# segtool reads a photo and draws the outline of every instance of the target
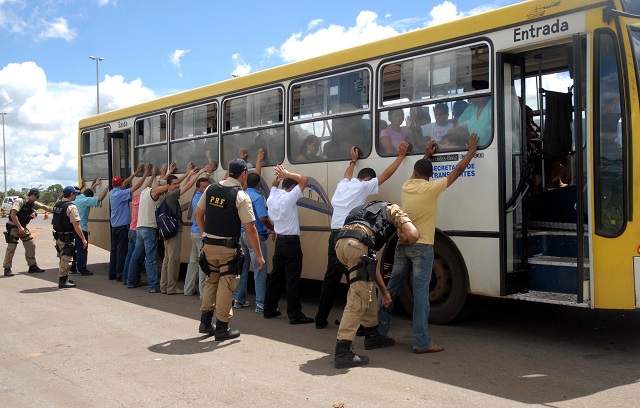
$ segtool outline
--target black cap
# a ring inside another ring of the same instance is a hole
[[[38,197],[40,196],[40,192],[39,189],[35,188],[31,188],[33,189],[30,189],[27,195],[29,196],[32,195],[36,195],[34,196]]]

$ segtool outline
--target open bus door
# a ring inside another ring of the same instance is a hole
[[[502,296],[526,290],[528,279],[526,264],[527,257],[526,244],[527,233],[526,229],[524,199],[529,187],[527,183],[525,169],[526,160],[525,105],[519,101],[518,95],[525,95],[524,66],[524,58],[512,54],[497,53],[498,79],[496,88],[498,125],[497,136],[501,160],[499,165],[500,193],[500,240],[501,274],[500,294]]]
[[[114,176],[121,176],[124,180],[129,174],[129,147],[130,130],[126,129],[121,132],[108,133],[108,164],[109,184]]]

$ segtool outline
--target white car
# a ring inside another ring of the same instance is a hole
[[[3,201],[2,206],[1,204],[1,209],[6,213],[1,215],[8,217],[11,210],[13,206],[13,203],[15,199],[19,198],[19,196],[7,196]]]

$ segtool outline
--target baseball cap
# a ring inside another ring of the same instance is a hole
[[[33,189],[30,189],[27,195],[29,196],[32,195],[36,195],[34,196],[38,197],[40,196],[40,192],[39,189],[35,188],[31,188]]]
[[[242,172],[247,170],[247,164],[244,160],[240,159],[235,159],[230,162],[229,169],[229,173],[233,175],[240,175]]]
[[[112,185],[117,185],[122,184],[123,180],[120,176],[114,176],[111,181]]]
[[[80,190],[79,190],[72,186],[66,186],[63,190],[63,196],[66,197],[67,197],[72,194],[80,194]]]

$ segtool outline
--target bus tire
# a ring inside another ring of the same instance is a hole
[[[461,254],[451,239],[439,231],[436,231],[434,250],[434,259],[432,269],[432,274],[429,291],[429,299],[431,307],[429,318],[430,323],[439,324],[447,324],[463,316],[469,308],[465,308],[468,298],[469,279],[467,270]],[[385,248],[382,258],[383,262],[381,266],[384,279],[386,284],[390,276],[393,262],[393,256],[397,239],[393,238]],[[397,300],[406,312],[411,315],[413,310],[413,277],[411,276],[401,292]]]

